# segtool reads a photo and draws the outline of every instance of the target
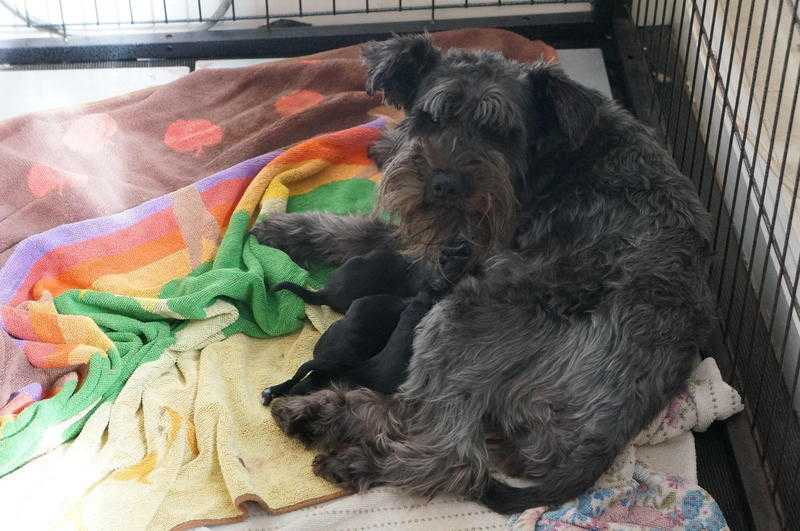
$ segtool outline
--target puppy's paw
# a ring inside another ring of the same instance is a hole
[[[267,387],[262,391],[261,396],[261,401],[264,406],[268,406],[276,396],[272,387]]]
[[[371,484],[370,473],[371,469],[367,455],[362,448],[353,446],[336,449],[330,452],[317,455],[312,464],[312,468],[315,474],[345,489],[353,491],[366,490]]]

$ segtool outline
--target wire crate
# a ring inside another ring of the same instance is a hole
[[[741,392],[746,403],[747,424],[766,483],[769,500],[761,500],[753,515],[773,511],[764,502],[773,503],[776,517],[757,527],[779,525],[796,530],[800,524],[800,431],[798,421],[800,406],[800,311],[797,286],[800,279],[800,211],[797,204],[800,191],[800,112],[798,98],[800,83],[800,29],[797,3],[781,0],[635,0],[628,4],[625,15],[633,28],[634,54],[642,57],[648,76],[649,103],[640,111],[661,134],[681,169],[690,177],[714,221],[714,247],[717,256],[709,280],[717,298],[719,330],[714,350],[728,380]]]

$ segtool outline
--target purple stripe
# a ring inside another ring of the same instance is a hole
[[[377,129],[381,129],[385,128],[388,120],[383,116],[379,116],[379,117],[372,121],[364,125],[364,127],[368,127]]]
[[[170,193],[148,201],[140,205],[110,216],[95,218],[59,226],[39,234],[27,238],[18,243],[13,252],[0,271],[0,304],[8,303],[20,287],[35,264],[47,254],[58,247],[90,240],[132,226],[145,218],[172,206]],[[274,152],[245,161],[199,181],[196,185],[201,191],[210,187],[209,182],[213,184],[226,180],[252,176],[268,161],[277,156],[278,152]]]
[[[43,389],[42,385],[37,382],[34,382],[23,387],[11,393],[9,397],[9,402],[21,394],[23,394],[36,401],[41,399],[43,395]]]
[[[226,180],[239,179],[246,177],[253,177],[266,165],[283,152],[282,150],[276,150],[267,154],[256,157],[240,163],[228,169],[198,181],[195,185],[199,192],[203,192]]]

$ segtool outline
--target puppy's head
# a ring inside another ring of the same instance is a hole
[[[545,143],[556,143],[572,149],[581,145],[596,113],[596,105],[591,94],[569,80],[556,68],[545,64],[525,65],[508,60],[498,53],[455,50],[443,53],[433,46],[428,35],[411,35],[368,44],[362,49],[367,71],[367,92],[382,91],[387,102],[406,111],[406,118],[390,136],[392,144],[383,167],[384,174],[379,191],[379,207],[395,218],[407,249],[414,255],[437,257],[441,246],[454,237],[471,241],[478,256],[508,243],[513,233],[519,207],[533,188],[532,154]]]

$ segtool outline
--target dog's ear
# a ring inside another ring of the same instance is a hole
[[[561,69],[550,65],[542,64],[533,67],[528,75],[530,85],[533,104],[539,115],[549,122],[553,122],[572,148],[577,148],[583,144],[589,132],[593,127],[598,117],[598,102],[597,97],[592,91],[569,79]]]
[[[386,41],[366,43],[361,52],[367,67],[366,91],[370,94],[382,89],[386,102],[399,108],[408,109],[413,102],[420,82],[439,62],[441,57],[439,50],[434,47],[428,34],[419,34],[406,36],[395,36]]]

